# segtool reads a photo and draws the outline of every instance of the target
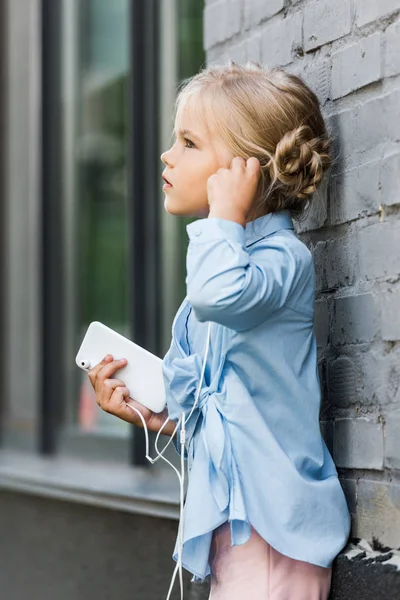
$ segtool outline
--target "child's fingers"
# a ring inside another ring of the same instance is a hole
[[[111,378],[115,371],[121,368],[127,364],[126,359],[114,360],[107,359],[103,359],[101,362],[88,372],[88,376],[93,387],[97,393],[105,379]]]
[[[126,386],[122,385],[116,385],[112,390],[111,394],[109,397],[104,410],[113,414],[120,417],[121,410],[121,406],[122,402],[128,401],[130,394],[130,390]]]
[[[99,363],[93,367],[88,371],[88,375],[89,379],[93,386],[94,388],[95,386],[95,382],[98,374],[102,367],[109,363],[113,359],[112,355],[109,354]]]
[[[136,411],[132,410],[131,406],[135,406],[143,416],[145,423],[147,424],[152,414],[150,410],[145,407],[131,398],[129,389],[125,386],[116,386],[112,393],[104,410],[109,413],[142,428],[143,428],[143,423]]]
[[[103,381],[102,385],[96,394],[96,401],[98,405],[102,408],[107,405],[114,391],[118,386],[125,387],[125,383],[121,380],[108,378]]]
[[[238,168],[238,169],[243,170],[246,166],[246,160],[242,157],[237,156],[233,158],[231,162],[231,170]]]
[[[259,160],[255,157],[250,157],[247,161],[247,171],[252,175],[256,175],[259,173],[260,169],[260,164]]]

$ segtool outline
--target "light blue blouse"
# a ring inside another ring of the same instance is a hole
[[[328,567],[347,542],[350,531],[350,515],[334,463],[321,434],[319,420],[321,398],[314,327],[315,272],[312,256],[306,245],[297,237],[288,210],[261,216],[244,227],[235,222],[219,218],[198,219],[186,226],[189,239],[187,254],[187,295],[178,310],[173,322],[171,347],[162,361],[169,417],[177,422],[183,410],[187,416],[193,405],[201,371],[208,322],[212,322],[209,355],[199,402],[187,425],[185,456],[188,462],[189,476],[183,519],[183,544],[182,565],[194,575],[193,580],[202,580],[211,573],[208,559],[213,529],[229,519],[233,545],[245,543],[250,535],[250,524],[278,551],[292,558]],[[178,557],[178,538],[172,555],[175,561]]]

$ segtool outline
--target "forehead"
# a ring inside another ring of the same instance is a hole
[[[231,151],[218,133],[218,128],[214,126],[218,118],[219,122],[223,119],[223,115],[219,116],[219,112],[212,100],[211,95],[195,93],[188,97],[184,97],[179,103],[177,108],[175,120],[175,134],[184,131],[190,131],[193,138],[193,134],[211,150],[221,163],[229,162],[233,156]],[[188,132],[188,137],[191,137]]]
[[[175,132],[176,134],[181,131],[189,131],[194,134],[203,141],[209,141],[211,134],[205,115],[205,108],[204,103],[196,93],[196,96],[192,96],[188,98],[183,98],[180,102],[177,109],[175,120]]]

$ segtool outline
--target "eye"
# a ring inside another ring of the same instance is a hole
[[[188,143],[189,144],[191,145],[185,147],[189,148],[194,148],[195,146],[191,140],[187,138],[184,138],[184,141]]]

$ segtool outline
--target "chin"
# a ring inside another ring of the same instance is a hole
[[[185,216],[185,214],[184,210],[180,209],[178,208],[180,207],[175,207],[169,202],[167,198],[166,198],[164,202],[164,208],[167,213],[172,215],[179,216]]]
[[[172,215],[178,216],[203,218],[208,216],[209,212],[209,206],[199,209],[195,209],[183,206],[182,205],[174,206],[174,204],[166,195],[164,202],[164,207],[165,211]]]

